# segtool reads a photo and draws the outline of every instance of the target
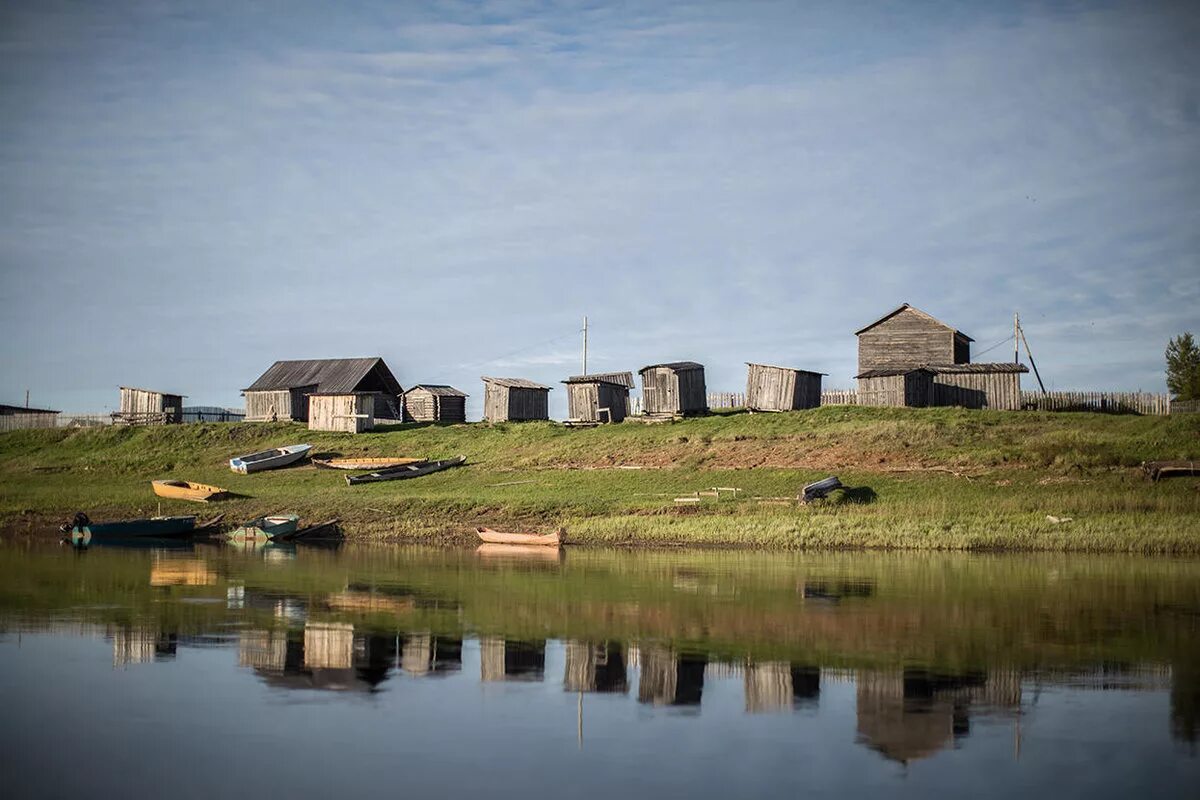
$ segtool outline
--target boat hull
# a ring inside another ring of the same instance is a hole
[[[466,460],[465,456],[460,456],[456,458],[410,465],[388,470],[382,470],[364,475],[346,476],[346,481],[348,485],[405,479],[418,477],[464,464]]]
[[[297,530],[299,519],[298,515],[275,515],[258,519],[237,528],[227,534],[229,541],[235,541],[250,542],[254,541],[265,542],[280,536],[286,536],[293,533]]]
[[[219,487],[186,481],[154,480],[151,484],[156,495],[169,499],[178,499],[199,502],[206,502],[210,500],[219,498],[227,494],[227,490]]]
[[[341,458],[319,459],[313,458],[313,464],[319,468],[353,471],[377,471],[415,464],[425,463],[426,459],[414,458]]]
[[[487,528],[476,528],[476,532],[481,541],[489,544],[555,547],[561,545],[561,531],[541,535],[537,534],[517,533],[497,531]]]
[[[232,471],[241,474],[249,474],[284,467],[295,463],[306,457],[312,449],[311,445],[304,444],[272,449],[230,459],[229,463]]]
[[[69,534],[72,543],[85,546],[94,541],[118,542],[139,539],[153,540],[158,539],[174,539],[190,537],[195,530],[195,516],[180,516],[178,517],[160,517],[99,523],[91,523],[81,526],[77,525],[71,528]]]

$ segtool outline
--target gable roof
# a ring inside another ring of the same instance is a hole
[[[290,389],[316,385],[318,393],[351,393],[372,370],[377,369],[381,381],[391,394],[399,395],[403,390],[381,357],[365,358],[293,360],[277,361],[252,384],[242,391],[268,391]]]
[[[953,331],[956,334],[962,336],[968,341],[974,341],[973,339],[960,331],[913,306],[908,303],[903,303],[898,307],[870,324],[856,331],[855,336],[860,335],[868,330],[877,326],[906,310],[911,311],[923,318],[949,330]]]
[[[514,388],[544,390],[549,391],[552,387],[547,386],[524,379],[516,378],[493,377],[483,376],[481,379],[486,383],[490,383],[507,388]]]
[[[636,386],[633,376],[631,372],[624,372],[598,373],[591,374],[572,376],[562,382],[566,384],[591,383],[601,382],[613,384],[632,389]]]
[[[919,372],[927,373],[931,375],[935,375],[935,370],[927,366],[906,366],[904,367],[873,369],[862,372],[854,376],[855,379],[870,378],[889,377]]]
[[[467,394],[448,385],[426,384],[418,384],[411,387],[403,393],[406,395],[418,389],[426,391],[433,395],[439,396],[456,397],[467,397]]]
[[[668,362],[648,365],[640,369],[639,373],[656,368],[667,368],[677,372],[697,369],[702,370],[704,369],[703,365],[692,361],[678,361],[676,362]]]
[[[33,414],[58,414],[62,412],[54,410],[4,404],[0,404],[0,415]]]

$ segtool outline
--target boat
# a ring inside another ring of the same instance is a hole
[[[466,456],[459,456],[455,458],[407,465],[390,469],[377,471],[362,475],[346,476],[347,485],[412,478],[422,476],[464,464],[466,460]]]
[[[71,543],[78,546],[86,546],[93,541],[110,540],[110,541],[140,539],[173,539],[190,537],[195,529],[196,516],[170,516],[120,520],[102,523],[93,523],[84,512],[76,513],[73,522],[63,525],[60,529]]]
[[[214,486],[189,481],[175,480],[153,480],[152,485],[155,494],[163,498],[188,500],[202,502],[220,498],[228,494],[227,490]]]
[[[1193,476],[1200,475],[1200,461],[1192,460],[1178,460],[1174,461],[1152,461],[1143,463],[1143,468],[1147,477],[1156,482],[1163,478],[1175,476]]]
[[[497,531],[484,527],[476,527],[476,533],[483,542],[491,544],[516,545],[530,545],[556,547],[561,544],[563,531],[561,529],[549,534],[516,533]]]
[[[274,537],[272,541],[278,542],[283,541],[295,541],[312,542],[322,540],[341,540],[345,538],[339,527],[340,519],[334,518],[329,520]]]
[[[230,459],[229,464],[232,471],[236,473],[247,474],[284,467],[301,460],[311,451],[313,445],[305,444],[298,444],[266,450]]]
[[[401,457],[338,457],[322,459],[313,458],[312,463],[319,468],[359,471],[377,471],[415,464],[425,463],[426,459]]]
[[[564,549],[560,547],[543,546],[523,544],[509,544],[481,543],[475,551],[476,555],[482,559],[500,561],[547,562],[560,563],[564,557]]]
[[[277,537],[293,533],[297,530],[299,519],[298,515],[292,514],[285,515],[269,515],[260,517],[229,532],[227,538],[232,541],[264,541],[273,540]]]

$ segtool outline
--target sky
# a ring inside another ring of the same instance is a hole
[[[746,360],[827,372],[826,387],[850,388],[857,363],[854,331],[907,301],[975,338],[974,360],[1010,361],[1013,312],[1018,312],[1048,388],[1165,391],[1163,352],[1170,337],[1200,326],[1200,4],[1154,2],[628,2],[79,2],[5,0],[0,15],[0,399],[82,413],[115,407],[120,384],[188,394],[187,404],[241,406],[239,392],[277,359],[383,356],[401,383],[450,383],[470,393],[469,414],[482,410],[482,375],[525,377],[552,385],[551,416],[566,415],[561,380],[580,371],[582,317],[589,317],[589,370],[635,370],[646,364],[686,359],[705,363],[710,392],[743,390]]]

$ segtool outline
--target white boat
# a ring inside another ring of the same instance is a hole
[[[284,467],[301,460],[308,455],[312,448],[310,444],[297,444],[268,450],[233,458],[229,462],[231,470],[236,473],[245,474]]]

